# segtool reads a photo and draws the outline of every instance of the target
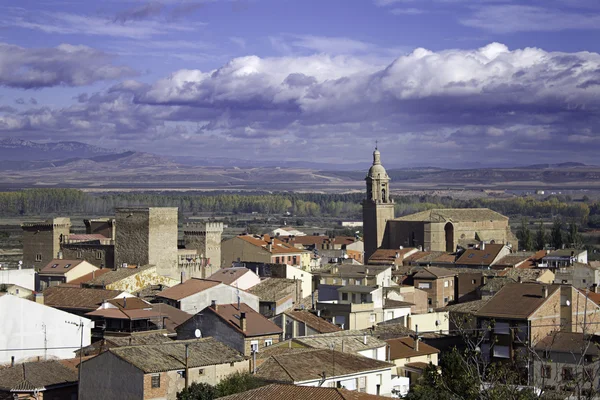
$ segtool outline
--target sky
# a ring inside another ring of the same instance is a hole
[[[349,164],[369,161],[377,140],[384,165],[410,167],[429,165],[445,167],[522,165],[573,161],[597,165],[600,136],[600,4],[597,0],[105,0],[99,2],[62,0],[3,0],[0,4],[0,139],[10,137],[41,142],[73,140],[109,148],[145,151],[172,156]]]

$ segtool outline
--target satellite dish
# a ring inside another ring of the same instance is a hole
[[[570,306],[571,304],[570,300],[567,300],[566,303],[567,306]]]
[[[196,329],[194,333],[195,337],[197,338],[201,338],[202,335],[200,330],[198,329]]]
[[[21,260],[19,260],[18,264],[21,265],[23,264],[23,261]]]
[[[440,320],[436,320],[435,323],[436,327],[437,326],[441,325],[441,321]]]

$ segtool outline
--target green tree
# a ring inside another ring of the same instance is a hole
[[[237,372],[230,375],[217,384],[215,388],[218,397],[222,397],[237,393],[238,393],[264,386],[266,383],[262,380],[247,372]]]
[[[563,222],[559,217],[555,218],[551,229],[550,240],[552,246],[556,249],[561,249],[564,242],[563,237]]]
[[[529,251],[533,250],[534,246],[533,239],[531,232],[529,228],[527,219],[523,218],[521,221],[521,225],[517,233],[517,235],[519,242],[520,249],[524,250]]]
[[[209,384],[205,383],[192,383],[189,387],[184,389],[180,392],[177,393],[176,398],[178,400],[212,400],[216,398],[216,391],[215,387]]]
[[[542,250],[545,248],[547,240],[547,235],[542,221],[540,221],[536,235],[535,242],[535,246],[536,250]]]
[[[579,231],[577,223],[574,220],[570,222],[568,229],[567,235],[567,239],[568,245],[572,248],[581,248],[583,245],[583,238],[580,232]]]

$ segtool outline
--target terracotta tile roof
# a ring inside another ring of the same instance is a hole
[[[93,279],[85,283],[85,285],[96,286],[104,286],[109,284],[114,283],[139,273],[143,271],[152,268],[156,268],[152,265],[148,265],[144,266],[123,268],[109,269],[110,271],[100,276],[97,276]]]
[[[165,330],[166,328],[169,333],[176,333],[175,328],[184,322],[192,316],[192,315],[179,309],[166,304],[160,303],[152,304],[152,310],[158,313],[163,317]]]
[[[270,238],[266,234],[265,236],[267,240],[251,235],[241,235],[236,237],[254,245],[260,247],[269,252],[273,254],[299,254],[305,251],[296,248],[279,240],[280,239]],[[269,242],[267,241],[270,239],[272,239],[273,243],[270,251],[268,248]]]
[[[123,360],[131,364],[145,373],[152,373],[166,371],[180,370],[185,368],[185,346],[188,345],[188,364],[189,368],[193,368],[242,361],[246,358],[238,352],[213,338],[200,339],[187,341],[173,341],[161,344],[132,346],[112,348],[108,351]]]
[[[387,263],[389,264],[402,263],[405,258],[407,254],[419,251],[415,248],[410,248],[396,249],[378,249],[371,255],[369,259],[369,263]]]
[[[404,321],[400,322],[394,319],[375,325],[375,329],[370,328],[363,330],[363,332],[372,335],[381,340],[391,339],[401,337],[405,337],[409,335],[415,334],[415,332],[407,327],[406,326]]]
[[[67,272],[73,270],[77,266],[83,262],[83,260],[72,260],[58,259],[54,259],[51,261],[39,271],[40,274],[47,275],[62,275]]]
[[[413,303],[408,302],[404,301],[402,301],[387,299],[387,297],[384,301],[384,305],[383,307],[384,309],[397,308],[411,308],[409,307],[416,305]]]
[[[156,318],[162,315],[158,312],[153,310],[152,308],[148,309],[136,309],[130,310],[115,308],[108,308],[104,309],[100,309],[84,314],[89,317],[99,317],[107,319],[139,320],[142,320]]]
[[[296,281],[292,279],[278,278],[267,278],[262,281],[248,290],[248,292],[260,298],[260,301],[275,302],[294,294],[296,289]]]
[[[444,307],[439,309],[439,311],[446,311],[464,313],[475,313],[481,309],[490,299],[485,300],[475,300],[467,302],[450,305]]]
[[[93,241],[111,239],[101,234],[71,234],[69,235],[68,236],[68,240],[87,241]]]
[[[514,253],[503,257],[497,261],[495,265],[500,266],[504,266],[519,267],[523,263],[529,260],[533,257],[535,253],[531,252],[520,252],[518,253]]]
[[[217,281],[210,280],[204,279],[192,278],[182,283],[181,283],[170,288],[164,290],[158,293],[156,297],[161,297],[177,301],[221,284],[221,282]]]
[[[490,220],[494,221],[505,220],[509,218],[487,208],[466,208],[464,209],[432,209],[394,219],[396,221],[407,221],[430,222],[443,222],[447,221],[456,222],[472,222],[484,220]]]
[[[410,362],[412,363],[408,363],[404,364],[405,366],[406,367],[407,367],[424,371],[430,364],[423,362]]]
[[[67,283],[61,284],[61,286],[66,286],[64,285],[73,286],[80,286],[81,284],[88,283],[96,278],[100,278],[103,274],[104,275],[114,270],[107,268],[103,268],[94,271],[88,274],[82,276],[76,279],[72,280]]]
[[[365,400],[389,399],[388,397],[378,396],[344,389],[320,387],[299,386],[288,384],[273,384],[220,398],[220,400],[281,400],[285,399],[294,400]]]
[[[107,335],[102,339],[87,346],[82,349],[84,356],[92,356],[97,355],[114,347],[119,347],[139,345],[150,345],[166,343],[171,343],[173,340],[164,335],[164,331],[147,331],[143,332],[135,332],[125,336],[109,336]],[[75,354],[80,354],[77,350]]]
[[[476,313],[477,316],[516,319],[526,319],[530,316],[549,298],[560,289],[560,285],[549,285],[534,283],[515,283],[506,285]],[[542,290],[544,286],[548,288],[548,298],[544,298]]]
[[[408,256],[404,259],[404,262],[408,263],[413,262],[420,262],[420,260],[432,254],[432,252],[426,251],[419,251],[415,253]]]
[[[483,292],[490,292],[494,293],[499,291],[503,287],[508,284],[514,283],[517,281],[510,277],[500,276],[488,279],[485,285],[484,285],[479,289]]]
[[[499,272],[499,276],[511,278],[516,281],[517,281],[520,276],[523,282],[534,282],[538,280],[541,275],[548,271],[544,269],[528,269],[514,268],[510,268]]]
[[[359,351],[370,350],[383,347],[387,344],[376,337],[371,335],[364,331],[356,330],[345,330],[337,332],[294,338],[294,342],[298,343],[304,346],[322,349],[330,349],[333,344],[334,350],[353,353],[358,353]]]
[[[374,276],[379,274],[392,267],[391,266],[385,265],[347,265],[339,265],[331,266],[324,271],[319,272],[323,276],[333,276],[338,277],[359,278],[367,276]],[[338,271],[333,272],[335,268]],[[319,274],[313,271],[313,274]]]
[[[285,243],[294,244],[299,244],[305,246],[321,246],[326,243],[332,243],[338,245],[348,245],[356,242],[357,241],[354,237],[350,236],[337,236],[333,238],[323,235],[308,235],[304,236],[297,236],[293,237],[287,236],[283,236],[277,237]]]
[[[563,353],[567,353],[571,355],[582,354],[600,356],[600,349],[598,346],[598,337],[586,336],[582,333],[566,332],[562,331],[558,331],[550,334],[536,344],[534,349]],[[588,346],[588,341],[590,338],[592,342]]]
[[[324,333],[337,332],[342,330],[341,328],[308,311],[302,311],[295,310],[291,311],[286,311],[285,314],[290,317],[298,321],[303,322],[309,327],[319,333]]]
[[[224,283],[230,285],[238,279],[247,273],[252,271],[244,267],[232,267],[228,268],[224,268],[219,270],[213,274],[209,277],[207,279]]]
[[[441,278],[445,277],[454,276],[458,274],[453,271],[444,268],[434,267],[424,267],[423,269],[419,270],[414,274],[414,278]]]
[[[78,379],[77,372],[65,366],[55,359],[50,361],[31,362],[0,368],[0,388],[8,391],[13,390],[32,391],[36,389],[42,389],[50,387],[54,385],[77,384]]]
[[[254,310],[244,303],[241,303],[239,309],[237,308],[237,304],[219,304],[216,311],[213,307],[207,307],[204,311],[213,312],[235,329],[247,337],[261,336],[273,334],[279,334],[283,332],[277,325]],[[246,321],[246,330],[242,330],[240,317],[242,312],[245,313]]]
[[[327,377],[350,375],[364,372],[388,369],[393,367],[393,364],[348,353],[344,353],[337,351],[317,349],[312,351],[291,353],[273,356],[268,359],[258,368],[256,376],[269,381],[293,383],[321,379],[323,371]],[[331,363],[334,356],[335,358],[335,364]]]
[[[484,249],[482,250],[478,248],[470,249],[465,250],[461,256],[456,260],[456,264],[467,265],[480,265],[487,266],[491,265],[496,258],[500,252],[504,248],[504,244],[486,244]]]
[[[600,293],[597,293],[593,291],[586,290],[582,290],[583,293],[587,295],[587,297],[595,303],[599,305],[600,305]]]
[[[404,337],[402,338],[388,339],[386,341],[389,347],[390,356],[392,360],[414,357],[439,353],[440,351],[434,347],[420,341],[418,345],[418,350],[414,350],[415,342],[412,337]]]
[[[452,253],[447,253],[443,252],[445,253],[440,254],[435,257],[432,257],[432,258],[429,262],[433,264],[438,263],[454,263],[456,259],[456,255]]]
[[[95,310],[104,300],[111,299],[121,295],[123,291],[101,289],[81,288],[65,287],[61,286],[48,287],[43,292],[45,305],[57,308],[67,309],[88,310]]]

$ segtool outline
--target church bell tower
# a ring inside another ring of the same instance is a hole
[[[376,147],[373,153],[373,163],[369,170],[365,179],[366,183],[367,193],[366,198],[363,202],[363,220],[364,242],[365,253],[364,258],[365,265],[370,257],[379,247],[387,247],[384,243],[387,221],[394,218],[394,202],[390,199],[389,188],[390,179],[385,169],[381,163],[381,156],[379,151]]]

